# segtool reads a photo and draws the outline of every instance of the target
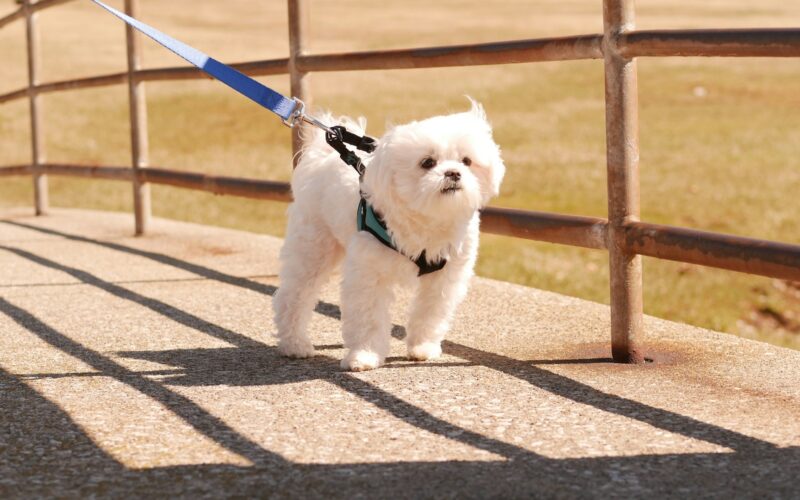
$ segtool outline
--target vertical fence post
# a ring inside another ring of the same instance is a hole
[[[49,208],[48,183],[46,175],[42,173],[41,165],[45,163],[44,134],[42,121],[42,98],[34,87],[40,83],[40,44],[39,31],[37,27],[37,20],[38,14],[33,11],[32,6],[33,0],[24,0],[24,7],[26,31],[28,67],[29,84],[28,89],[31,131],[32,162],[35,205],[35,215],[45,215]]]
[[[636,61],[622,57],[618,52],[616,41],[619,34],[633,29],[635,20],[634,0],[604,0],[604,36],[603,45],[605,77],[607,175],[609,224],[608,242],[610,269],[612,355],[616,362],[639,363],[645,360],[638,344],[642,329],[642,257],[625,251],[623,226],[626,222],[639,220],[640,209],[639,190],[638,99]]]
[[[151,216],[151,200],[149,184],[142,182],[138,175],[140,169],[145,168],[148,164],[148,136],[146,100],[144,82],[138,81],[134,73],[141,68],[141,56],[140,52],[141,42],[140,36],[131,26],[126,24],[127,67],[128,71],[129,111],[133,176],[133,191],[135,222],[135,235],[143,235],[147,230]],[[138,0],[125,0],[124,6],[126,14],[132,17],[137,17]]]
[[[290,51],[289,56],[290,90],[291,95],[304,101],[307,106],[311,105],[310,81],[307,73],[299,70],[296,65],[297,57],[304,54],[308,20],[307,5],[306,0],[288,0],[288,14]],[[299,158],[298,154],[302,147],[302,129],[305,125],[301,122],[292,129],[292,142],[293,164],[296,165]]]

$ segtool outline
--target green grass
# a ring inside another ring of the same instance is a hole
[[[639,61],[642,220],[796,243],[800,242],[800,159],[799,93],[800,61],[781,59],[674,59]],[[606,215],[603,69],[600,60],[467,68],[312,74],[314,104],[337,112],[368,117],[370,133],[379,135],[387,121],[397,122],[466,108],[465,93],[485,103],[509,170],[496,205],[593,216]],[[287,180],[291,171],[288,131],[270,115],[212,81],[147,84],[151,165],[235,176]],[[402,5],[359,9],[357,1],[336,4],[365,18],[364,40],[347,36],[355,21],[345,14],[332,30],[321,25],[333,4],[315,4],[313,51],[451,43],[599,31],[600,9],[577,0],[570,2],[542,2],[541,17],[512,16],[526,6],[511,3],[493,14],[476,3],[453,2],[424,6],[430,17],[409,14]],[[753,311],[770,311],[793,319],[800,303],[779,281],[645,258],[645,310],[649,314],[800,348],[800,334],[753,316]],[[49,160],[118,165],[129,164],[126,91],[123,86],[46,96],[47,146]],[[607,258],[603,252],[484,235],[477,273],[602,302],[608,302]],[[154,215],[281,235],[285,221],[283,204],[209,195],[153,185]],[[747,1],[728,6],[710,5],[688,17],[694,3],[655,2],[641,7],[644,27],[723,26],[797,24],[800,13],[774,0],[750,12]],[[256,56],[241,47],[245,40],[266,44],[265,52],[285,53],[285,40],[265,42],[257,21],[229,27],[241,36],[224,46],[220,34],[252,4],[236,0],[223,23],[200,25],[164,14],[162,22],[198,37],[197,45],[214,53],[216,45],[234,61]],[[127,184],[50,178],[52,205],[130,211],[131,188]],[[0,105],[0,164],[24,163],[28,157],[27,106],[22,102]],[[0,205],[28,205],[32,196],[29,178],[0,180]],[[71,62],[54,75],[92,74],[97,66],[110,67],[118,54],[113,51],[90,64],[73,52]],[[262,80],[282,92],[288,92],[285,76]],[[176,64],[151,46],[146,53],[164,64]],[[85,5],[66,11],[79,20],[91,14]],[[62,32],[69,28],[70,16],[50,19]],[[436,22],[452,17],[454,29],[442,31]],[[20,48],[0,43],[0,55]],[[402,37],[411,30],[418,34],[411,42]]]

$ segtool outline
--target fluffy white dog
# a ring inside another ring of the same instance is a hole
[[[286,356],[300,358],[314,356],[315,350],[305,330],[322,286],[343,259],[341,305],[344,346],[348,350],[341,367],[358,372],[380,367],[389,352],[391,325],[389,310],[395,285],[418,285],[408,321],[406,343],[410,359],[425,360],[438,357],[455,308],[465,296],[477,256],[479,232],[479,210],[497,193],[506,169],[481,105],[473,101],[471,111],[397,125],[380,138],[360,183],[355,170],[343,163],[318,130],[311,136],[295,170],[291,184],[295,202],[291,203],[286,237],[281,253],[280,287],[273,300],[279,351]],[[357,229],[357,207],[361,218],[364,204],[384,223],[395,250],[366,230]],[[350,131],[363,135],[364,121],[340,120]],[[330,115],[322,121],[333,123]]]

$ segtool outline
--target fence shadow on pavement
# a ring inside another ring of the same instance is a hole
[[[82,282],[134,303],[199,332],[229,342],[236,347],[123,352],[116,355],[170,366],[157,381],[149,377],[155,372],[138,372],[127,368],[107,355],[81,344],[7,299],[0,297],[0,312],[49,345],[88,364],[101,375],[111,377],[156,400],[203,435],[254,464],[248,467],[215,464],[129,469],[98,447],[68,413],[24,383],[27,377],[0,370],[0,413],[4,424],[0,434],[0,493],[4,498],[59,494],[119,496],[132,493],[162,496],[210,494],[218,495],[349,496],[356,492],[369,492],[370,496],[487,496],[577,496],[632,495],[656,491],[666,495],[698,495],[758,492],[766,480],[773,494],[796,494],[796,478],[791,465],[800,462],[799,448],[783,448],[694,418],[607,393],[577,381],[535,366],[539,363],[603,363],[605,358],[536,361],[520,360],[446,340],[445,352],[464,361],[450,364],[454,368],[478,365],[497,371],[574,402],[639,421],[664,430],[732,449],[732,453],[698,453],[567,459],[553,459],[451,423],[373,384],[340,370],[336,359],[322,355],[309,360],[288,360],[279,356],[273,347],[125,287],[20,248],[5,246],[1,250],[45,267],[67,273]],[[301,464],[292,462],[254,442],[173,388],[184,386],[259,386],[288,384],[308,380],[324,380],[419,429],[501,456],[503,460],[337,464]],[[1,221],[6,224],[146,258],[193,273],[204,278],[271,295],[277,288],[166,255],[18,222]],[[338,319],[340,310],[335,304],[321,303],[316,312]],[[394,336],[401,339],[405,330],[395,325]],[[341,347],[327,344],[322,350]],[[388,365],[402,370],[402,364]]]

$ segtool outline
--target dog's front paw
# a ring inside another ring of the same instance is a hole
[[[442,351],[440,342],[425,342],[418,344],[408,346],[408,357],[413,360],[422,361],[438,358],[441,355]]]
[[[280,354],[286,357],[293,358],[308,358],[314,356],[316,353],[313,344],[306,340],[299,341],[295,339],[279,339],[277,350]]]
[[[377,368],[382,364],[382,358],[376,353],[371,351],[351,349],[341,362],[341,367],[346,370],[355,371],[365,371]]]

